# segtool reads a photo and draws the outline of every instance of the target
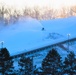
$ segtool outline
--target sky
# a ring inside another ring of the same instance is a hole
[[[28,7],[39,6],[41,7],[46,6],[50,6],[57,9],[63,7],[61,6],[65,6],[76,5],[76,0],[0,0],[0,4],[1,3],[5,5],[12,6],[15,8],[20,9],[21,7],[21,9],[25,7],[23,6],[30,6]]]

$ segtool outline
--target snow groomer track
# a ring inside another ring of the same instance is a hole
[[[31,56],[37,53],[41,52],[45,50],[49,50],[48,51],[52,49],[50,48],[53,48],[57,46],[64,48],[67,52],[68,51],[68,47],[67,49],[63,47],[65,46],[61,45],[69,42],[70,43],[76,41],[76,38],[71,38],[71,39],[58,42],[54,43],[55,44],[50,44],[46,46],[35,49],[31,50],[32,51],[25,52],[15,55],[11,56],[12,60],[13,59],[24,56],[25,55],[26,56],[33,57]]]

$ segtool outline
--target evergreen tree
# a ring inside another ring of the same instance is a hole
[[[11,60],[5,61],[4,66],[5,75],[13,75],[14,74],[15,75],[13,63],[14,62],[10,59]]]
[[[32,59],[28,58],[30,57],[27,58],[23,56],[24,57],[21,57],[18,63],[19,63],[20,69],[19,67],[20,73],[20,75],[31,75],[33,67],[33,64]]]
[[[34,73],[34,75],[43,75],[43,70],[40,66],[39,68],[35,68]]]
[[[70,52],[65,59],[64,64],[64,73],[66,73],[70,75],[72,75],[76,74],[76,60],[74,52]]]
[[[10,55],[8,50],[5,48],[1,48],[0,52],[0,56],[2,60],[6,60],[5,61],[9,59]]]
[[[14,67],[13,66],[13,62],[10,58],[10,55],[7,49],[5,48],[1,48],[0,53],[0,73],[3,75],[11,75],[6,73],[12,72],[10,73],[12,73]]]
[[[47,74],[44,75],[50,74],[55,75],[61,75],[60,71],[61,73],[61,67],[62,63],[61,62],[61,58],[57,51],[54,49],[52,49],[47,55],[45,59],[43,60],[42,64],[43,72]]]

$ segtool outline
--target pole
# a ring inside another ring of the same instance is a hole
[[[3,48],[3,42],[1,42],[1,48]]]
[[[1,44],[1,48],[3,48],[4,41],[2,41]]]
[[[1,44],[1,48],[3,48],[4,41],[1,41],[0,44]]]
[[[32,65],[31,64],[32,68],[32,74],[30,75],[33,75],[33,70],[34,72],[33,68],[34,70],[33,62],[33,58],[34,56],[31,57],[32,63],[31,61]]]
[[[69,50],[69,40],[70,34],[67,34],[68,38],[68,52]]]

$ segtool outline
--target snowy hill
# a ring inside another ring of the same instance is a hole
[[[41,24],[46,28],[48,29],[46,30],[50,30],[48,31],[59,33],[65,36],[67,36],[68,33],[72,34],[71,35],[72,38],[73,36],[76,37],[75,31],[76,27],[76,17],[70,17],[68,18],[59,19],[51,20],[45,20],[41,21]]]
[[[5,41],[4,46],[7,47],[10,52],[10,53],[16,51],[17,49],[17,51],[26,49],[27,45],[31,46],[30,45],[30,42],[32,44],[33,43],[39,39],[40,41],[42,37],[43,36],[41,31],[42,25],[36,20],[29,18],[26,19],[22,19],[24,20],[18,19],[20,20],[16,23],[12,25],[10,25],[6,27],[4,27],[4,29],[0,31],[0,41],[4,41],[4,43]]]
[[[35,19],[29,18],[20,18],[15,24],[11,24],[8,26],[7,26],[0,30],[0,41],[4,41],[4,47],[8,47],[7,48],[9,51],[11,55],[12,55],[22,52],[26,52],[32,49],[38,48],[44,46],[49,45],[47,44],[51,44],[57,41],[68,39],[67,33],[68,35],[68,33],[72,34],[70,36],[70,38],[76,37],[75,31],[76,29],[76,17],[68,17],[70,18],[59,19],[51,20],[47,20],[39,21]],[[44,28],[44,30],[41,29]]]

